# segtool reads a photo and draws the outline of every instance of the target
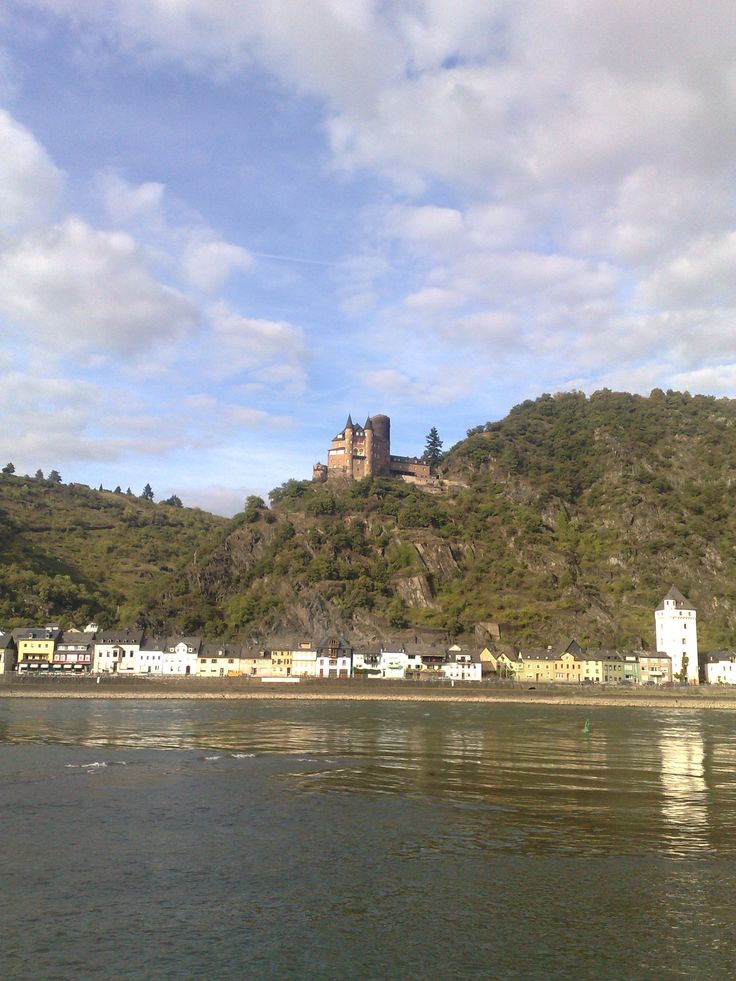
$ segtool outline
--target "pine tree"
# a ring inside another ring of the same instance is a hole
[[[56,470],[52,469],[49,473],[47,478],[49,482],[57,484],[61,484],[62,480],[60,473]]]
[[[144,488],[141,495],[142,499],[148,501],[154,501],[154,493],[149,483],[147,483]]]
[[[426,437],[425,450],[423,456],[423,460],[430,464],[436,464],[441,459],[443,442],[440,438],[437,428],[433,426]]]
[[[11,475],[15,473],[15,468],[14,463],[10,462],[2,468],[2,473],[5,474]]]

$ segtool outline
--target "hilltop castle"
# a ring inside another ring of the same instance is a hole
[[[416,457],[392,456],[390,452],[390,418],[384,415],[369,416],[364,426],[354,425],[349,414],[344,429],[333,438],[328,454],[328,464],[318,463],[313,466],[313,478],[316,482],[340,477],[355,480],[374,476],[397,477],[408,481],[422,483],[430,480],[430,465]]]

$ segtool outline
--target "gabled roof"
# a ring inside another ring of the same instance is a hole
[[[4,649],[8,648],[15,647],[15,642],[12,633],[8,632],[4,632],[0,631],[0,649]]]
[[[690,610],[695,611],[695,607],[690,601],[686,599],[680,591],[673,585],[663,599],[656,608],[656,610],[663,610],[664,608],[665,601],[670,600],[674,601],[677,609]]]
[[[202,644],[202,636],[174,636],[166,639],[163,645],[167,648],[175,647],[180,644],[183,644],[188,647],[192,647],[195,652],[201,648]]]
[[[57,642],[57,646],[62,647],[68,645],[78,646],[83,645],[91,646],[94,642],[96,636],[94,632],[89,632],[85,633],[80,631],[65,631]]]
[[[214,642],[201,645],[200,657],[218,658],[216,657],[240,658],[241,654],[241,648],[237,645]]]
[[[560,656],[565,653],[570,653],[576,655],[583,654],[583,649],[574,638],[570,638],[567,643],[562,646],[558,649],[558,655]]]
[[[527,651],[520,651],[519,658],[521,661],[528,660],[550,660],[554,661],[558,656],[556,652],[545,647],[544,649],[534,649]]]
[[[316,650],[318,651],[329,649],[341,649],[347,652],[352,652],[352,645],[348,644],[344,639],[336,635],[332,634],[324,637],[316,646]]]
[[[112,629],[102,631],[97,639],[98,644],[117,644],[140,645],[142,641],[144,632],[142,629],[126,628],[110,628]]]
[[[61,628],[54,626],[36,627],[18,628],[13,631],[13,636],[16,641],[20,640],[35,639],[42,640],[51,639],[56,640],[61,634]]]

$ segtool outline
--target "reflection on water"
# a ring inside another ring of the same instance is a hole
[[[600,707],[590,715],[590,732],[583,732],[584,715],[577,708],[436,703],[0,701],[0,817],[4,831],[0,977],[46,981],[63,979],[298,978],[549,979],[594,978],[598,981],[731,977],[736,928],[731,906],[736,880],[736,761],[731,714]]]
[[[473,847],[599,853],[613,848],[622,854],[647,849],[682,854],[707,849],[733,849],[736,750],[731,750],[728,715],[683,710],[667,713],[638,709],[598,709],[586,734],[580,710],[575,708],[461,704],[241,702],[36,701],[0,705],[0,737],[5,744],[40,743],[107,749],[198,751],[209,762],[217,763],[223,753],[235,758],[267,755],[288,761],[279,776],[293,792],[397,797],[445,801],[459,809],[459,823],[470,808],[475,814],[466,838]],[[484,810],[495,823],[493,835],[476,818]]]
[[[705,745],[702,727],[702,719],[690,717],[663,728],[659,741],[661,756],[660,772],[663,790],[662,815],[667,826],[667,840],[678,850],[705,849],[709,847],[709,832],[708,811],[709,795],[705,775]]]

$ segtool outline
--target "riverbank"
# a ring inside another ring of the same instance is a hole
[[[475,685],[374,681],[305,681],[295,684],[264,683],[243,678],[223,679],[166,679],[102,677],[98,680],[93,677],[10,677],[0,678],[0,698],[46,699],[195,700],[260,700],[469,702],[494,704],[509,703],[592,707],[611,706],[674,709],[704,709],[736,712],[736,688],[684,688],[656,689],[567,687],[484,684]]]

